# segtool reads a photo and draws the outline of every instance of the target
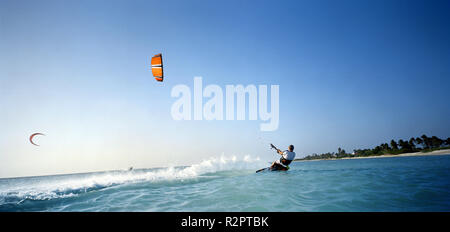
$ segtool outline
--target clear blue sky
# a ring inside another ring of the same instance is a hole
[[[450,130],[450,88],[450,1],[440,1],[232,1],[16,1],[2,0],[0,4],[0,141],[0,177],[93,171],[101,170],[193,164],[212,156],[249,154],[267,161],[276,158],[264,142],[272,142],[283,148],[294,143],[298,156],[335,151],[340,147],[350,151],[356,148],[368,148],[393,139],[404,139],[425,134],[448,138]],[[216,84],[223,87],[228,84],[280,85],[280,126],[276,132],[259,132],[259,121],[173,121],[170,114],[170,107],[176,99],[170,97],[171,88],[179,83],[193,86],[193,76],[202,76],[204,84]],[[147,68],[148,57],[163,52],[166,78],[163,84],[155,82]],[[29,145],[28,136],[36,131],[47,135],[39,138],[40,147]]]

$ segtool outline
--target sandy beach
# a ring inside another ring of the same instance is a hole
[[[443,150],[439,150],[428,152],[422,152],[406,153],[395,155],[391,154],[387,154],[378,156],[358,157],[348,157],[342,158],[336,159],[338,158],[326,159],[322,159],[304,160],[293,160],[296,161],[312,161],[327,160],[331,160],[350,159],[359,159],[378,158],[398,157],[411,156],[420,156],[439,155],[450,155],[450,149],[445,149]]]

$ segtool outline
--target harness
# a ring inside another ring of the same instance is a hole
[[[284,165],[288,166],[292,161],[293,160],[288,160],[283,157],[281,157],[280,160],[280,162]]]
[[[286,159],[282,156],[281,155],[280,162],[281,163],[284,165],[287,166],[292,162],[292,160],[288,160]]]

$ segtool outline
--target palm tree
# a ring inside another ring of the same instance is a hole
[[[412,147],[410,145],[407,141],[403,141],[401,138],[399,141],[399,145],[402,149],[402,152],[408,152],[412,151]]]
[[[433,148],[437,148],[441,146],[443,144],[443,140],[442,140],[439,138],[435,136],[432,136],[431,139],[431,144]]]
[[[404,142],[401,138],[398,142],[398,147],[399,145],[400,149],[403,149],[405,144],[404,143]]]
[[[409,145],[411,146],[412,150],[415,150],[415,141],[416,141],[414,137],[412,137],[409,141]]]
[[[423,140],[419,137],[418,137],[415,139],[417,144],[419,145],[423,144]]]
[[[398,146],[397,142],[396,142],[393,140],[392,139],[390,143],[393,150],[398,150]]]
[[[381,147],[383,148],[383,150],[389,151],[387,150],[391,150],[388,144],[386,143],[382,144],[381,143]]]
[[[430,148],[431,142],[430,144],[430,140],[424,133],[421,137],[423,141],[424,147],[426,149]]]

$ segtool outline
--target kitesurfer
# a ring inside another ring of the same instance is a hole
[[[279,171],[287,171],[289,168],[289,166],[288,166],[294,159],[296,155],[294,151],[294,146],[292,145],[290,145],[286,151],[282,151],[274,146],[275,145],[271,144],[271,147],[275,149],[277,152],[277,153],[281,155],[281,158],[278,160],[274,161],[270,167],[270,170],[274,171],[278,170]]]

